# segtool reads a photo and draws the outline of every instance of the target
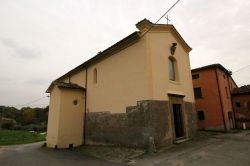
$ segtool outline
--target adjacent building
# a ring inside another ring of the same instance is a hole
[[[231,76],[232,73],[226,69],[220,64],[214,64],[198,68],[192,70],[192,77],[194,90],[195,100],[195,104],[198,117],[198,125],[199,129],[210,130],[223,131],[227,131],[235,127],[234,120],[234,113],[231,98],[231,93],[233,89],[237,87],[236,83],[234,81]]]
[[[236,127],[242,129],[243,127],[244,129],[243,124],[245,124],[245,127],[249,129],[250,127],[250,85],[246,85],[238,88],[235,88],[232,92],[232,98],[233,106],[235,113],[235,119]]]
[[[173,25],[165,24],[155,24],[145,19],[136,24],[138,30],[95,56],[52,82],[47,91],[50,95],[50,100],[47,139],[47,146],[51,147],[64,148],[72,147],[84,144],[98,143],[105,144],[116,144],[128,146],[146,147],[153,145],[158,146],[163,145],[169,145],[177,140],[191,137],[195,134],[196,128],[196,114],[194,106],[194,98],[189,57],[189,53],[191,49],[178,32]]]

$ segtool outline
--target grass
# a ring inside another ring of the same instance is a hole
[[[36,142],[45,140],[46,135],[42,135],[38,133],[35,133],[27,131],[23,131],[7,130],[0,130],[0,145],[9,145],[24,144]]]

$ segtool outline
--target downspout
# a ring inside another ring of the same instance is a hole
[[[86,114],[87,116],[87,67],[84,69],[86,70],[85,79],[85,106],[84,110],[85,108],[84,113],[84,134],[83,138],[84,136],[84,140],[83,144],[86,145],[86,131],[87,127],[86,126],[87,122],[86,124],[87,119]]]
[[[235,117],[235,112],[233,106],[233,102],[231,92],[232,92],[231,89],[233,87],[230,86],[229,79],[229,75],[227,75],[228,87],[229,85],[230,99],[231,105],[233,114],[234,126],[235,129],[237,127]],[[230,74],[230,76],[231,76],[231,75]]]
[[[217,86],[219,94],[221,108],[222,110],[221,111],[223,119],[224,126],[224,130],[227,131],[225,119],[224,114],[224,110],[223,112],[224,109],[222,101],[220,89],[220,85],[218,79],[218,77],[217,68],[215,68],[216,79],[217,83],[218,86]]]

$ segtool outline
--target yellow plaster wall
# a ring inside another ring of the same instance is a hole
[[[83,138],[83,125],[85,97],[85,92],[81,90],[67,89],[61,89],[61,108],[60,113],[59,126],[58,131],[59,129],[58,136],[58,148],[68,148],[70,143],[74,145],[74,146],[78,146],[82,144]],[[74,99],[78,101],[78,105],[74,105],[73,103]]]
[[[47,135],[47,146],[50,147],[55,147],[56,144],[57,146],[58,138],[59,118],[60,109],[61,97],[61,91],[55,86],[52,90],[50,94],[50,101],[49,110]]]
[[[58,148],[68,148],[70,143],[74,146],[78,146],[82,144],[83,138],[83,123],[85,103],[85,93],[83,90],[67,89],[59,89],[56,85],[52,91],[50,95],[49,117],[48,121],[47,142],[47,146],[53,148],[57,145]],[[74,99],[78,100],[78,105],[74,106],[73,102]]]
[[[193,89],[191,77],[191,71],[189,57],[188,53],[185,52],[180,43],[178,43],[171,33],[166,31],[159,32],[154,32],[150,33],[148,38],[149,40],[149,49],[152,65],[152,73],[153,95],[153,99],[160,100],[168,100],[168,93],[180,94],[185,95],[184,101],[190,102],[194,102]],[[169,68],[168,70],[169,65],[168,59],[171,55],[170,50],[172,43],[177,43],[177,47],[174,56],[177,62],[177,72],[178,70],[177,77],[178,77],[177,81],[173,81],[169,80]]]
[[[146,35],[138,42],[108,58],[101,61],[93,65],[88,68],[87,106],[87,111],[94,112],[110,111],[113,112],[125,112],[127,106],[135,106],[137,101],[154,99],[157,100],[168,100],[168,96],[167,93],[173,93],[185,95],[184,101],[190,102],[194,102],[189,56],[169,31],[159,32],[155,31]],[[177,43],[177,48],[174,56],[177,61],[178,69],[178,81],[170,81],[168,73],[168,58],[170,55],[169,49],[174,41]],[[79,85],[85,87],[86,70],[83,70],[75,74],[70,77],[71,82]],[[97,84],[94,83],[94,79],[93,77],[95,67],[97,70],[98,76]]]
[[[85,70],[83,70],[71,76],[70,79],[71,82],[74,83],[78,84],[80,86],[85,87],[85,82],[86,74]]]
[[[71,82],[68,80],[70,80],[68,76],[67,78],[66,78],[62,80],[59,80],[66,83],[67,83]]]
[[[151,88],[150,83],[150,74],[149,70],[146,47],[147,47],[145,37],[135,44],[100,62],[95,64],[88,68],[87,98],[87,107],[88,111],[93,112],[107,111],[116,112],[125,112],[127,106],[135,106],[137,101],[149,99],[151,98],[150,91]],[[94,71],[95,67],[97,70],[97,84],[94,83]]]

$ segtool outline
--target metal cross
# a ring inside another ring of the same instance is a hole
[[[167,21],[167,25],[170,21],[170,19],[168,18],[168,14],[166,18],[166,15],[165,17]]]

